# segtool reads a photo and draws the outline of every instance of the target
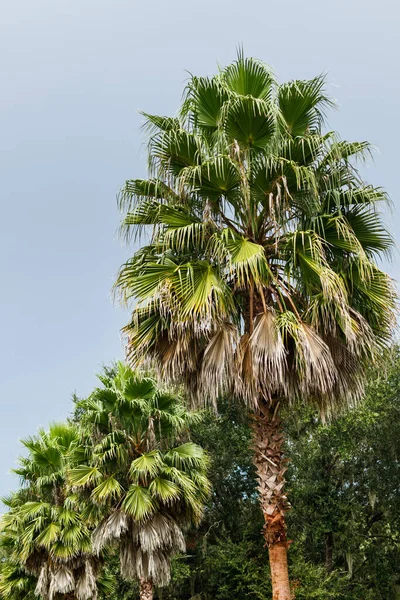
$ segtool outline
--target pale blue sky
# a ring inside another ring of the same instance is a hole
[[[330,116],[330,123],[347,139],[370,140],[381,150],[365,172],[370,181],[386,187],[396,205],[399,122],[399,10],[396,0],[338,0],[329,3],[322,0],[229,0],[205,0],[194,3],[187,0],[2,0],[0,16],[0,177],[1,185],[0,262],[2,289],[0,317],[1,413],[0,494],[6,493],[16,482],[8,473],[19,451],[18,439],[34,432],[39,426],[68,415],[71,393],[88,394],[101,364],[123,355],[119,331],[127,316],[111,303],[110,290],[117,269],[129,252],[117,240],[118,215],[114,198],[125,178],[145,176],[145,159],[138,110],[168,115],[177,109],[188,70],[197,74],[214,73],[218,62],[223,65],[235,58],[237,44],[243,44],[246,53],[270,63],[281,79],[306,78],[327,71],[331,93],[338,99],[341,109]],[[400,211],[389,219],[394,234],[400,222]],[[398,265],[388,267],[393,275],[398,276]]]

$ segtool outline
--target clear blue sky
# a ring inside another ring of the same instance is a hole
[[[306,78],[327,71],[331,94],[339,100],[340,112],[331,115],[330,125],[338,129],[344,139],[371,140],[381,151],[365,172],[370,181],[386,187],[396,205],[399,125],[399,10],[396,0],[337,0],[333,4],[317,0],[229,0],[168,0],[3,0],[0,18],[0,57],[2,90],[0,96],[1,268],[0,353],[1,376],[0,495],[17,483],[8,473],[20,451],[18,440],[52,420],[65,418],[70,409],[70,393],[87,394],[95,381],[95,373],[103,363],[124,355],[119,331],[127,316],[111,302],[110,291],[117,268],[129,254],[117,239],[118,214],[114,197],[126,178],[144,176],[146,164],[138,110],[171,115],[178,107],[187,71],[197,74],[214,73],[217,62],[223,65],[235,58],[237,44],[243,44],[246,52],[271,64],[281,79]],[[395,235],[400,221],[400,211],[389,219]],[[399,270],[395,263],[387,268],[395,278]]]

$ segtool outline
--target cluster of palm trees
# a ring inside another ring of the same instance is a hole
[[[364,183],[356,165],[372,152],[368,142],[347,142],[324,128],[325,111],[332,106],[323,78],[279,84],[265,63],[239,55],[236,61],[212,77],[190,77],[181,109],[174,118],[145,114],[149,135],[149,180],[128,180],[121,191],[122,231],[127,240],[145,234],[145,243],[121,269],[115,287],[122,300],[132,307],[132,317],[125,329],[128,363],[132,369],[150,369],[164,385],[177,386],[194,407],[216,404],[220,395],[239,398],[250,415],[261,508],[265,519],[263,534],[269,553],[274,599],[290,600],[285,515],[290,506],[284,487],[286,464],[280,409],[286,405],[295,411],[297,402],[313,402],[327,417],[356,401],[362,393],[364,369],[391,337],[396,299],[390,279],[377,265],[377,258],[390,252],[393,240],[382,224],[379,206],[388,200],[384,190]],[[87,441],[59,451],[69,475],[29,473],[29,464],[36,465],[34,444],[45,444],[46,436],[28,442],[30,457],[20,472],[30,486],[12,498],[6,529],[12,546],[12,531],[25,530],[26,548],[14,552],[16,565],[36,565],[26,572],[39,575],[38,591],[46,598],[50,590],[89,589],[101,566],[90,554],[87,530],[71,520],[66,530],[63,524],[76,502],[83,502],[82,516],[96,526],[91,541],[97,557],[112,541],[121,547],[121,574],[140,578],[143,598],[151,597],[151,582],[162,584],[168,580],[170,555],[183,549],[182,530],[191,522],[197,523],[208,488],[203,451],[184,440],[192,416],[173,397],[159,393],[153,380],[136,378],[121,364],[115,377],[103,379],[104,387],[78,405]],[[80,531],[80,548],[70,561],[64,538],[69,530]],[[35,502],[33,489],[49,495],[44,507]],[[172,440],[183,436],[182,443],[171,449]],[[51,560],[61,552],[55,568]]]
[[[121,576],[128,580],[139,580],[140,597],[147,600],[153,597],[153,586],[169,583],[171,558],[177,553],[185,550],[184,530],[200,520],[209,488],[206,472],[208,458],[201,448],[189,441],[189,425],[200,417],[186,410],[179,397],[158,387],[154,379],[118,363],[113,371],[100,375],[102,385],[87,398],[76,402],[75,419],[70,422],[51,425],[48,431],[42,430],[35,436],[22,442],[29,453],[20,459],[20,467],[15,471],[22,479],[21,489],[5,500],[10,509],[2,518],[1,547],[4,559],[1,571],[0,593],[11,600],[40,596],[44,600],[67,599],[96,600],[99,590],[105,592],[113,585],[104,568],[104,561],[113,546],[119,546]]]

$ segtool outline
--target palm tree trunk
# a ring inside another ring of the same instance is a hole
[[[153,600],[153,583],[151,580],[141,579],[140,582],[140,600]]]
[[[253,441],[252,445],[254,453],[253,459],[257,472],[259,497],[264,519],[263,535],[268,548],[272,582],[273,600],[292,600],[293,596],[290,589],[288,570],[287,551],[289,545],[286,532],[285,513],[291,508],[284,493],[285,475],[287,460],[283,455],[283,445],[284,439],[279,416],[262,401],[257,414],[253,415],[252,424]]]

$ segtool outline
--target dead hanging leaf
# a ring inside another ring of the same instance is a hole
[[[321,394],[329,394],[334,388],[337,378],[337,372],[329,346],[325,342],[311,327],[303,323],[301,323],[298,329],[298,335],[296,349],[296,356],[298,369],[301,375],[301,381],[304,391],[316,390]]]
[[[254,409],[256,407],[258,398],[257,395],[257,371],[249,341],[251,337],[247,333],[242,335],[237,345],[234,360],[235,377],[234,380],[235,391],[237,395],[243,397],[249,406]]]
[[[256,317],[254,329],[249,341],[254,361],[257,366],[258,374],[262,384],[268,388],[286,388],[286,352],[280,331],[277,326],[275,316],[271,310],[267,310]]]
[[[238,335],[237,328],[229,323],[222,323],[205,348],[202,363],[200,377],[202,391],[209,397],[215,399],[219,394],[223,393],[235,377],[234,360],[235,349],[237,345]]]

